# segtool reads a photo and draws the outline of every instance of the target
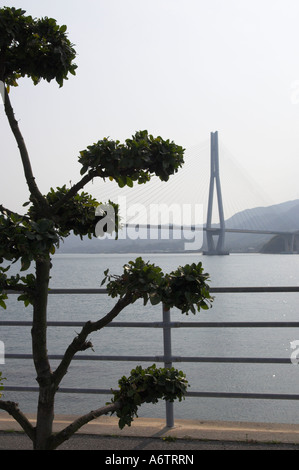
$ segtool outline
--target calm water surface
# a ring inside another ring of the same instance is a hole
[[[186,263],[202,261],[206,272],[210,273],[210,285],[215,287],[236,286],[299,286],[299,255],[237,255],[209,257],[191,253],[187,254],[156,254],[140,255],[146,260],[156,263],[166,272]],[[178,356],[291,357],[290,341],[299,340],[298,329],[282,328],[267,329],[259,328],[240,329],[236,328],[182,328],[172,330],[172,354]],[[290,393],[299,394],[299,367],[288,365],[189,363],[180,362],[173,365],[185,372],[190,385],[189,391],[273,393]],[[187,321],[297,321],[299,317],[299,294],[293,293],[263,294],[216,294],[212,309],[195,315],[184,316],[178,311],[172,310],[172,320]],[[189,398],[175,405],[175,416],[179,418],[259,421],[299,423],[299,401],[294,401]],[[51,287],[77,288],[100,287],[104,270],[109,266],[111,273],[120,273],[124,264],[139,255],[130,254],[76,255],[60,255],[54,256]],[[90,336],[95,349],[87,354],[106,355],[163,355],[162,329],[128,328],[107,328]],[[75,387],[110,389],[116,387],[118,379],[139,363],[135,362],[124,362],[74,361],[61,387]],[[85,321],[98,319],[112,307],[114,301],[105,295],[51,295],[49,299],[49,320]],[[109,395],[77,395],[60,393],[57,397],[56,413],[82,413],[99,406],[109,400]],[[0,367],[8,385],[22,385],[35,386],[35,375],[31,360],[21,361],[6,358],[6,363]],[[1,327],[0,338],[5,344],[5,353],[31,353],[30,328],[18,327],[13,328]],[[137,302],[119,315],[116,321],[161,321],[161,307],[143,306],[142,302]],[[52,354],[61,354],[80,328],[49,328],[48,350]],[[0,311],[3,320],[31,319],[30,306],[25,310],[12,294],[8,303],[8,309]],[[18,400],[22,411],[35,412],[37,394],[6,392],[4,399]],[[140,410],[139,416],[165,417],[165,404],[146,406]],[[53,361],[53,370],[57,364]],[[141,363],[145,367],[151,364]]]

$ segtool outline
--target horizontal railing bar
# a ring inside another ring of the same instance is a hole
[[[167,323],[161,322],[112,322],[105,327],[141,328],[164,328],[165,326],[173,328],[269,328],[299,328],[299,322],[292,322],[288,321],[284,322],[279,321],[275,322],[171,322]],[[83,327],[86,322],[58,321],[49,321],[46,326],[53,327]],[[32,326],[32,321],[24,321],[20,320],[14,321],[4,321],[0,321],[0,326]]]
[[[299,292],[299,286],[250,286],[246,287],[210,287],[210,292],[213,293],[257,293],[270,292],[268,293],[277,292]],[[94,288],[94,289],[89,288],[64,289],[58,288],[54,288],[49,290],[49,294],[106,294],[108,293],[107,289]]]
[[[130,327],[151,328],[162,328],[167,325],[162,322],[112,322],[105,327]],[[84,322],[60,321],[48,321],[46,326],[53,327],[76,327],[80,326],[82,327],[87,323]],[[0,326],[32,326],[32,321],[22,321],[16,320],[18,321],[0,321]],[[172,326],[175,327],[176,323],[174,322]],[[299,321],[298,324],[299,327]]]
[[[64,387],[58,389],[58,392],[63,393],[75,393],[96,394],[112,394],[112,390],[110,389],[96,389],[74,388],[68,388]],[[39,392],[39,388],[37,387],[27,386],[29,387],[23,386],[5,386],[5,391],[26,392]]]
[[[265,357],[261,358],[253,357],[198,357],[174,356],[170,359],[174,362],[188,362],[211,363],[246,363],[251,364],[249,363],[256,364],[290,364],[292,363],[290,358],[275,358]]]
[[[95,288],[64,288],[50,288],[49,290],[49,294],[106,294],[108,293],[107,289]]]
[[[273,322],[251,322],[173,322],[169,325],[174,328],[186,328],[190,327],[192,328],[196,327],[203,328],[267,328],[267,327],[271,328],[275,327],[284,328],[292,328],[299,327],[299,322],[279,322],[281,321]]]
[[[245,363],[268,364],[291,364],[291,358],[280,358],[264,357],[260,358],[256,357],[238,357],[194,356],[171,356],[166,358],[165,356],[133,356],[129,355],[125,356],[101,355],[78,355],[73,358],[74,360],[91,361],[136,361],[136,360],[144,362],[163,362],[167,361],[174,362],[188,362],[211,363]],[[7,354],[4,356],[8,359],[31,359],[33,358],[32,354]],[[49,359],[54,360],[59,360],[64,357],[61,355],[48,355]]]
[[[58,392],[63,393],[74,393],[93,394],[109,394],[109,395],[113,393],[112,389],[91,389],[83,388],[77,389],[62,387],[64,388],[58,389]],[[76,391],[79,390],[79,392]]]
[[[210,293],[258,293],[293,292],[299,292],[299,286],[243,286],[238,287],[210,287]],[[49,288],[49,294],[106,294],[108,293],[107,289],[97,288]],[[8,294],[20,294],[19,291],[10,290],[5,292]]]
[[[299,400],[299,394],[282,394],[260,393],[244,393],[232,392],[234,393],[226,392],[199,392],[193,391],[195,392],[187,392],[185,397],[189,397],[220,398],[225,398],[248,399],[260,399],[283,400]]]
[[[117,356],[93,355],[95,356],[89,355],[78,355],[73,357],[73,360],[92,361],[115,361],[119,362],[124,361],[137,361],[135,360],[146,362],[150,362],[154,361],[159,362],[164,362],[164,356]],[[5,359],[33,359],[33,354],[5,354]],[[60,360],[65,356],[61,355],[53,355],[49,354],[48,357],[51,360]]]
[[[190,391],[186,393],[185,397],[212,398],[224,398],[247,399],[258,399],[281,400],[299,400],[299,394],[285,394],[257,393],[227,392],[208,392]],[[111,394],[114,392],[110,389],[96,389],[74,388],[69,388],[65,387],[63,388],[59,388],[57,392],[64,393],[89,394]],[[14,386],[6,386],[5,391],[28,392],[39,392],[38,387]]]
[[[213,293],[259,293],[292,292],[299,292],[299,286],[250,286],[246,287],[210,287],[210,292]]]

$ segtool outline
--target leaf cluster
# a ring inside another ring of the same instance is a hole
[[[121,407],[116,412],[119,419],[119,426],[121,429],[126,425],[130,426],[134,418],[138,416],[137,413],[138,407],[143,403],[157,403],[159,399],[163,399],[172,402],[176,399],[182,400],[187,390],[188,384],[184,373],[173,368],[157,368],[155,364],[145,369],[139,366],[132,370],[131,374],[128,378],[124,376],[119,380],[119,390],[113,391],[114,397],[111,402],[121,402]]]
[[[159,136],[155,138],[145,130],[137,132],[132,138],[125,141],[125,144],[105,138],[92,145],[88,146],[87,149],[80,152],[79,162],[82,164],[81,174],[91,171],[95,176],[108,177],[115,180],[120,187],[128,186],[132,187],[134,182],[143,183],[149,181],[152,175],[156,175],[163,181],[167,181],[170,175],[178,171],[178,168],[182,166],[184,149],[169,140],[164,140]]]
[[[54,78],[61,87],[69,72],[74,75],[77,67],[72,61],[75,59],[76,53],[66,34],[66,25],[59,26],[55,19],[46,17],[39,19],[32,18],[31,16],[25,16],[25,11],[21,9],[5,7],[0,9],[0,79],[8,85],[17,86],[17,80],[21,77],[27,76],[32,79],[35,86],[42,78],[50,82]]]
[[[34,274],[30,273],[25,276],[21,276],[18,274],[14,276],[9,277],[4,273],[11,267],[9,266],[5,268],[0,267],[0,306],[6,310],[6,305],[5,301],[8,297],[5,291],[10,290],[15,290],[23,292],[18,297],[17,301],[23,301],[25,306],[26,307],[34,302],[34,296],[36,289],[36,279]]]
[[[131,261],[123,267],[124,269],[123,274],[119,275],[109,275],[109,268],[104,272],[105,276],[101,284],[107,283],[106,289],[111,297],[123,297],[130,294],[133,303],[142,297],[145,306],[149,300],[153,306],[161,302],[168,308],[176,307],[184,313],[188,314],[189,311],[195,313],[201,309],[209,309],[213,300],[209,291],[209,286],[206,281],[209,279],[209,274],[203,272],[202,263],[187,265],[179,268],[169,274],[164,274],[160,267],[145,261],[139,256],[135,261]]]
[[[108,282],[106,287],[109,295],[113,298],[118,296],[121,298],[128,294],[130,295],[133,303],[139,298],[143,298],[145,304],[153,297],[163,282],[163,273],[160,267],[145,261],[140,256],[134,261],[130,261],[122,267],[124,270],[122,275],[109,275],[109,268],[104,272],[105,276],[101,284],[102,285],[106,282]]]
[[[25,217],[12,213],[5,215],[0,215],[0,264],[4,259],[10,261],[16,261],[21,260],[21,271],[27,270],[30,266],[31,261],[42,255],[47,256],[55,250],[55,245],[59,242],[59,238],[52,221],[48,219],[30,220]]]
[[[82,192],[74,194],[71,198],[67,199],[55,213],[53,217],[55,227],[60,237],[67,237],[72,230],[75,235],[79,235],[81,238],[86,235],[90,238],[95,235],[95,227],[97,222],[105,216],[104,212],[101,216],[95,214],[96,209],[100,204],[98,201],[86,192]],[[50,207],[52,208],[68,195],[70,189],[65,185],[55,189],[51,188],[49,192],[45,197]],[[119,224],[118,209],[118,205],[110,201],[109,204],[114,207],[115,221],[115,228],[117,229]],[[29,216],[34,219],[38,216],[38,212],[33,204],[28,211]]]
[[[20,271],[25,271],[30,268],[31,262],[41,257],[49,257],[49,254],[55,252],[55,246],[59,244],[59,237],[51,220],[47,219],[32,220],[14,213],[9,213],[0,215],[0,265],[5,260],[14,263],[20,260],[21,266]],[[0,307],[6,308],[5,300],[8,298],[6,291],[11,290],[20,291],[20,295],[17,300],[24,301],[25,307],[33,303],[36,286],[34,274],[28,274],[24,277],[19,274],[9,276],[6,274],[11,265],[0,267]]]
[[[188,313],[189,309],[194,315],[196,312],[195,306],[199,312],[200,309],[206,310],[210,308],[213,299],[210,295],[209,286],[206,282],[209,278],[209,274],[203,272],[203,267],[201,261],[198,264],[194,263],[179,267],[167,276],[167,286],[164,293],[163,300],[166,307],[170,308],[175,307],[182,311],[182,313]]]

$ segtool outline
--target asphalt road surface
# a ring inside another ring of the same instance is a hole
[[[265,450],[269,451],[278,450],[299,450],[299,444],[246,442],[230,441],[221,441],[189,439],[177,439],[137,437],[120,437],[79,434],[74,436],[59,447],[58,450],[96,450],[109,452],[114,451],[133,451],[132,456],[144,451],[161,451],[165,455],[168,451],[174,455],[179,450],[189,454],[196,451],[205,450],[243,450],[250,451]],[[15,450],[32,450],[32,444],[28,437],[22,433],[16,432],[0,432],[0,450],[4,451]]]

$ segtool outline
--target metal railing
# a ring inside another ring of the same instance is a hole
[[[260,358],[254,357],[236,357],[176,356],[172,355],[172,349],[171,332],[172,328],[299,328],[299,322],[290,321],[260,322],[199,322],[187,322],[171,321],[171,312],[162,306],[162,322],[121,322],[113,321],[105,327],[146,328],[163,328],[163,356],[95,355],[83,355],[75,356],[73,360],[88,361],[130,361],[159,362],[164,363],[164,367],[172,367],[174,362],[221,363],[266,364],[291,364],[291,358],[267,357]],[[257,399],[288,400],[299,400],[299,394],[255,393],[205,392],[200,391],[186,392],[186,397]],[[295,292],[299,293],[299,286],[281,286],[277,287],[227,287],[211,288],[210,293],[277,293],[281,292],[288,293]],[[49,294],[107,294],[106,289],[50,289]],[[107,394],[111,394],[111,390],[90,388],[59,388],[60,393]],[[48,321],[48,327],[82,327],[86,322],[54,321]],[[173,403],[166,402],[166,426],[174,427],[174,416]],[[38,387],[14,386],[5,386],[5,390],[21,392],[38,392]],[[0,321],[0,326],[31,326],[33,322],[27,321]],[[5,354],[5,358],[12,359],[32,359],[32,354]],[[62,359],[63,355],[49,355],[49,359]]]

